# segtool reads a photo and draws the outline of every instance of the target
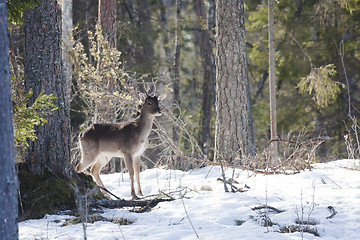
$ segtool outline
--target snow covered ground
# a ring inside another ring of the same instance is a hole
[[[158,240],[197,239],[196,233],[200,239],[275,239],[337,239],[356,240],[360,239],[360,171],[347,169],[355,167],[359,170],[360,164],[359,160],[340,160],[335,162],[315,164],[313,171],[306,171],[293,175],[264,175],[242,170],[235,170],[236,186],[249,191],[239,193],[224,193],[223,183],[216,180],[220,175],[220,169],[216,167],[207,167],[186,172],[161,169],[150,169],[141,173],[142,188],[145,195],[149,195],[181,189],[183,194],[187,191],[184,198],[169,202],[159,203],[152,211],[144,213],[134,213],[124,209],[105,210],[101,215],[109,219],[126,218],[134,222],[130,225],[119,225],[114,223],[101,221],[87,224],[87,239],[102,239],[106,240],[125,239],[154,239]],[[61,239],[68,240],[83,239],[83,232],[81,224],[62,226],[65,220],[72,217],[67,215],[49,215],[39,220],[30,220],[19,223],[19,239]],[[119,174],[101,175],[106,187],[115,194],[121,197],[130,199],[129,174]],[[270,206],[285,212],[277,213],[269,209],[267,215],[273,224],[270,228],[260,225],[263,221],[261,210],[255,211],[251,208],[266,204]],[[309,228],[318,233],[319,237],[307,232],[279,233],[281,228],[304,229],[306,225],[299,225],[295,222],[299,219],[310,222]],[[327,218],[332,214],[329,208],[333,207],[337,214],[331,218]],[[233,170],[228,168],[226,172],[227,177],[231,177]],[[246,189],[245,184],[250,188]]]

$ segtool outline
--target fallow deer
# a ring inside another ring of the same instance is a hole
[[[133,199],[138,199],[134,187],[134,173],[137,181],[137,192],[139,196],[143,196],[140,183],[140,160],[141,156],[148,146],[148,137],[151,132],[154,118],[162,114],[158,104],[166,95],[162,95],[158,97],[147,96],[141,109],[140,116],[133,122],[111,123],[104,123],[94,124],[80,134],[80,146],[82,158],[76,168],[79,173],[91,166],[90,174],[92,175],[98,185],[104,188],[104,185],[101,180],[99,175],[101,170],[108,162],[113,157],[123,157],[130,176],[131,186],[131,195]]]

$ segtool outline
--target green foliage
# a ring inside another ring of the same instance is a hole
[[[33,8],[37,5],[40,4],[40,0],[8,0],[6,1],[8,10],[9,18],[9,22],[14,22],[19,23],[19,24],[23,22],[22,15],[23,13],[31,8]]]
[[[331,77],[337,74],[334,64],[330,64],[328,65],[317,68],[313,68],[308,76],[302,78],[297,87],[299,88],[300,93],[304,95],[306,94],[313,95],[312,99],[320,109],[326,107],[335,100],[338,94],[340,93],[341,87],[344,87],[344,84],[332,80]]]
[[[36,139],[34,127],[43,124],[47,123],[45,115],[53,111],[57,110],[57,107],[53,104],[52,100],[57,99],[53,94],[48,95],[43,92],[37,97],[32,105],[28,107],[29,98],[34,94],[31,90],[20,93],[21,96],[14,106],[13,109],[14,134],[15,144],[20,147],[24,148],[28,147],[28,139],[32,141]]]
[[[307,132],[311,138],[320,134],[331,136],[333,140],[329,143],[325,142],[320,149],[323,155],[338,154],[344,151],[342,135],[344,131],[343,121],[347,114],[347,105],[344,87],[345,82],[344,71],[340,60],[339,51],[336,46],[343,42],[341,51],[349,79],[359,79],[358,67],[359,57],[359,40],[360,32],[357,23],[360,18],[360,0],[334,0],[300,1],[284,0],[274,1],[276,61],[277,101],[277,111],[278,135],[285,137],[290,133]],[[246,23],[248,50],[249,75],[253,99],[253,115],[257,145],[260,150],[265,147],[269,129],[267,117],[269,109],[268,100],[268,82],[263,80],[263,76],[268,73],[268,48],[267,7],[265,2],[256,4],[252,1],[247,1],[252,4],[247,13],[248,18]],[[355,106],[359,104],[358,82],[350,80],[351,98],[351,104]],[[327,65],[330,61],[334,65]],[[323,66],[315,68],[314,66]]]
[[[114,48],[110,47],[109,43],[104,37],[100,26],[96,25],[94,32],[88,30],[89,50],[87,53],[83,45],[80,41],[74,41],[73,47],[71,54],[75,68],[74,73],[78,80],[78,84],[79,92],[87,107],[87,112],[91,120],[96,121],[110,121],[115,122],[117,117],[115,113],[121,109],[125,103],[129,103],[132,99],[131,95],[135,94],[133,83],[126,81],[127,75],[123,69],[123,64],[121,60],[121,52]],[[136,107],[138,103],[133,102],[132,105]],[[104,116],[104,114],[110,117]]]

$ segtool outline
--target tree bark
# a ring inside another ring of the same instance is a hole
[[[115,48],[116,46],[116,17],[117,7],[116,0],[99,0],[98,19],[98,21],[102,29],[105,39],[110,43],[110,47]]]
[[[276,96],[275,61],[275,57],[274,34],[274,0],[268,0],[268,24],[269,46],[269,84],[270,106],[270,126],[271,140],[277,139],[277,130],[276,107]],[[272,164],[277,165],[278,163],[278,145],[276,141],[272,141],[270,144],[270,155]]]
[[[8,25],[8,14],[5,0],[0,0],[0,174],[0,233],[1,239],[18,239],[18,231],[17,218],[18,214],[17,187],[17,180],[15,172],[14,142],[13,131],[11,94],[10,79],[9,54]]]
[[[216,28],[217,32],[216,47],[216,119],[215,142],[215,160],[224,159],[228,161],[232,161],[239,160],[242,165],[244,163],[240,161],[255,154],[253,125],[250,101],[250,95],[247,65],[245,34],[244,9],[244,0],[216,0]]]
[[[67,96],[66,83],[63,71],[61,44],[62,33],[61,28],[61,15],[60,8],[57,0],[42,0],[40,5],[28,11],[24,14],[24,31],[25,37],[24,44],[24,75],[25,89],[33,89],[33,95],[30,100],[31,104],[43,90],[47,94],[53,94],[57,99],[53,100],[58,109],[46,117],[47,123],[35,128],[37,140],[30,142],[28,155],[26,160],[32,173],[43,175],[47,170],[58,176],[69,176],[70,172],[70,135],[69,103]]]
[[[98,24],[101,28],[104,39],[109,43],[108,47],[112,48],[116,48],[116,0],[99,0],[98,7]],[[109,104],[110,100],[106,95],[96,103],[97,110],[99,114],[100,119],[97,121],[106,122],[114,122],[118,116],[115,115],[116,111],[114,107]],[[104,93],[112,93],[115,89],[115,83],[116,79],[112,79],[103,75],[101,82]],[[98,63],[98,68],[102,68],[102,64]],[[98,45],[99,51],[102,46]]]

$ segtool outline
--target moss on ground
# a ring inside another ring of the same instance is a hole
[[[84,174],[76,174],[77,176],[72,179],[61,179],[48,172],[42,175],[32,174],[28,169],[27,164],[22,163],[17,166],[18,171],[19,189],[19,221],[23,221],[27,219],[35,219],[42,218],[47,214],[56,214],[61,211],[69,210],[75,213],[77,212],[76,205],[76,199],[77,197],[72,186],[76,184],[79,188],[80,193],[86,193],[90,189],[97,188],[91,177]],[[102,196],[101,191],[96,191],[95,198],[101,198]]]

